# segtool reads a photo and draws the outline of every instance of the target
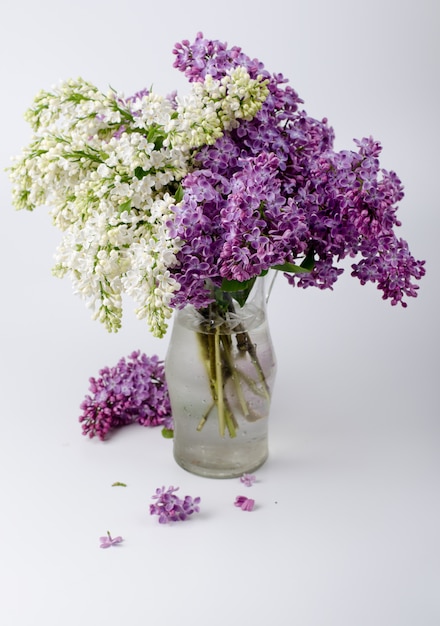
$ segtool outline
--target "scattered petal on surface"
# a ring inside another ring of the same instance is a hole
[[[251,511],[254,509],[255,501],[254,499],[248,498],[244,496],[240,495],[241,496],[237,496],[234,505],[244,511]]]
[[[100,547],[103,548],[107,548],[118,544],[122,542],[123,538],[120,536],[113,538],[112,537],[109,531],[107,531],[107,536],[100,537],[100,541],[101,543]]]
[[[150,505],[150,514],[159,516],[159,523],[164,524],[176,521],[185,521],[194,513],[199,512],[200,497],[193,498],[187,495],[181,500],[175,493],[180,488],[171,486],[167,489],[163,488],[157,488],[155,493],[152,497],[156,502]]]
[[[240,482],[244,485],[248,487],[251,487],[256,481],[256,476],[252,474],[243,474],[240,478]]]

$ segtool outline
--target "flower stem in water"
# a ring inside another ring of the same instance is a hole
[[[217,401],[217,405],[220,435],[223,437],[225,433],[225,415],[224,396],[221,355],[220,344],[220,334],[218,328],[216,328],[214,338],[215,342],[214,346],[215,354],[215,382]]]

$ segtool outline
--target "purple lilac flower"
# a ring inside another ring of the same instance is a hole
[[[201,148],[195,157],[194,170],[182,182],[184,193],[183,201],[176,208],[171,233],[184,241],[173,275],[181,285],[172,305],[180,308],[189,301],[198,308],[207,305],[212,299],[206,288],[206,279],[219,286],[224,278],[244,281],[275,265],[307,263],[308,273],[285,273],[287,280],[292,286],[331,289],[343,271],[337,263],[347,257],[363,256],[359,263],[352,266],[352,274],[362,282],[376,282],[384,297],[405,306],[404,297],[418,295],[414,281],[425,275],[424,261],[417,261],[410,253],[406,242],[396,237],[394,230],[401,223],[396,219],[397,204],[403,197],[403,187],[396,174],[380,168],[381,144],[370,137],[355,141],[356,149],[337,152],[333,149],[334,133],[325,119],[316,120],[299,108],[302,101],[281,74],[270,74],[259,60],[248,58],[239,47],[228,48],[226,43],[207,39],[199,32],[193,44],[186,40],[174,46],[175,66],[192,82],[203,81],[207,74],[219,79],[236,66],[244,66],[253,79],[260,75],[268,80],[269,95],[260,110],[252,120],[241,122],[238,128],[228,132],[213,145]]]
[[[252,474],[243,474],[240,478],[240,482],[244,485],[248,487],[251,487],[256,481],[256,476]]]
[[[100,537],[100,547],[103,548],[107,548],[118,544],[122,542],[123,538],[120,536],[113,538],[112,537],[109,531],[107,531],[107,535],[102,537]]]
[[[253,510],[255,504],[255,500],[246,497],[241,495],[242,496],[237,496],[235,500],[234,505],[244,511],[248,511],[249,512]]]
[[[161,425],[168,429],[172,429],[171,409],[165,377],[163,362],[155,355],[150,358],[138,351],[132,353],[127,359],[122,358],[114,368],[105,367],[101,370],[99,378],[90,377],[90,390],[91,394],[86,396],[80,406],[82,413],[79,420],[82,425],[83,434],[91,437],[98,436],[101,440],[105,439],[110,431],[119,427],[136,422],[144,426],[156,426]]]
[[[410,282],[411,276],[419,279],[424,275],[425,271],[421,263],[415,260],[409,251],[407,242],[392,235],[379,237],[376,241],[367,242],[362,246],[361,251],[364,258],[357,264],[352,265],[352,275],[357,277],[363,285],[368,281],[378,283],[378,288],[383,291],[383,299],[391,298],[391,304],[395,305],[400,302],[404,308],[408,304],[402,300],[402,294],[415,297],[419,287]]]
[[[164,524],[177,521],[185,521],[194,513],[199,512],[200,497],[193,498],[187,495],[182,499],[178,497],[175,493],[180,488],[171,486],[167,489],[163,488],[157,488],[155,493],[152,497],[156,502],[150,505],[150,514],[159,516],[159,523]]]

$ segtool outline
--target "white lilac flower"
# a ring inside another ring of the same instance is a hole
[[[195,84],[187,98],[176,104],[176,100],[145,91],[127,99],[113,90],[105,94],[92,84],[80,79],[66,81],[50,92],[40,91],[26,117],[34,132],[33,140],[10,170],[15,207],[31,210],[42,204],[50,204],[54,224],[65,233],[57,251],[54,274],[58,276],[70,275],[75,290],[109,331],[117,331],[121,325],[123,291],[129,293],[137,303],[136,315],[145,319],[154,335],[163,336],[171,313],[170,302],[180,286],[169,270],[176,264],[176,255],[181,246],[179,238],[172,237],[168,228],[179,183],[190,170],[192,149],[215,141],[226,129],[235,126],[238,118],[246,119],[260,108],[267,94],[266,81],[251,78],[244,68],[238,68],[220,80],[207,77],[205,84]]]
[[[245,68],[236,68],[219,81],[207,74],[203,83],[194,83],[193,88],[189,96],[182,100],[177,99],[177,114],[170,121],[168,129],[171,143],[176,146],[184,146],[188,149],[213,144],[225,131],[237,127],[239,119],[250,120],[257,113],[268,94],[266,83],[261,77],[252,80]]]
[[[72,280],[75,293],[79,294],[86,304],[93,312],[94,319],[99,319],[109,331],[115,331],[120,328],[122,315],[122,292],[121,275],[129,268],[124,247],[120,246],[109,240],[109,233],[115,234],[113,230],[108,228],[108,216],[103,212],[93,212],[82,228],[78,223],[74,223],[64,234],[55,256],[56,264],[53,271],[59,277],[69,274]]]

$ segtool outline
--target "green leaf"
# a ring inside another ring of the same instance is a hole
[[[254,284],[255,278],[253,278],[246,281],[243,281],[223,279],[221,285],[221,290],[228,292],[242,291],[246,290]]]
[[[167,439],[172,439],[174,435],[174,431],[172,429],[168,429],[164,427],[161,432],[162,436]]]
[[[273,266],[272,269],[288,273],[308,273],[314,268],[315,262],[314,256],[315,254],[313,249],[310,249],[303,260],[300,265],[298,265],[288,262],[281,264]]]
[[[231,280],[223,279],[221,285],[220,290],[224,292],[230,293],[234,299],[238,302],[242,308],[246,302],[249,295],[255,282],[256,276],[250,279],[245,281]]]
[[[160,150],[163,146],[163,142],[167,135],[165,131],[162,127],[155,123],[153,123],[149,128],[147,134],[147,141],[154,144],[155,150]]]
[[[314,268],[315,262],[315,252],[313,248],[311,248],[304,259],[301,264],[301,267],[306,269],[310,271]]]
[[[174,195],[174,197],[176,204],[182,201],[184,196],[184,193],[183,188],[181,184],[179,184],[176,191]]]
[[[145,170],[140,166],[139,166],[135,168],[134,173],[136,177],[140,180],[144,178],[146,175],[150,173],[150,171]]]
[[[129,199],[119,205],[119,212],[120,214],[124,212],[125,211],[130,211],[131,207],[131,199]]]
[[[272,269],[283,272],[290,273],[307,273],[311,270],[302,266],[296,265],[289,262],[285,262],[284,264],[278,265],[273,266]]]

